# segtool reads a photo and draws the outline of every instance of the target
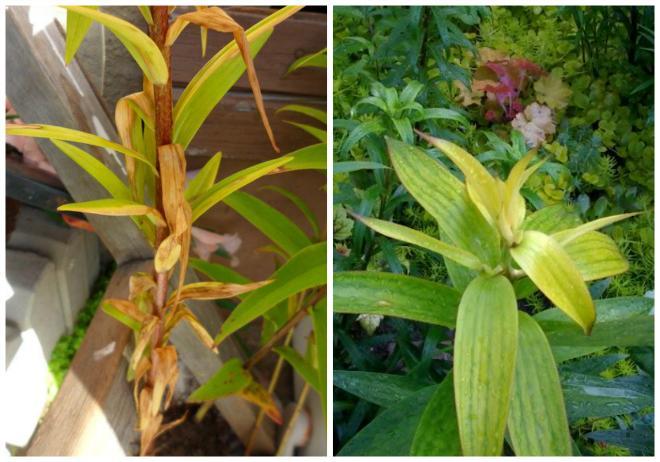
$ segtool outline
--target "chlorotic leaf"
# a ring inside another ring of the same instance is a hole
[[[151,13],[150,7],[148,6],[138,6],[138,8],[143,17],[147,23],[149,25],[153,25],[153,19]]]
[[[564,245],[577,238],[591,231],[595,231],[597,230],[633,216],[639,215],[642,212],[636,212],[630,213],[616,215],[602,218],[586,223],[579,225],[574,228],[561,231],[552,234],[552,236],[556,241],[562,245]]]
[[[292,121],[284,121],[289,124],[297,127],[301,129],[309,134],[315,138],[320,142],[325,143],[327,142],[327,132],[324,130],[313,126],[308,124],[300,123]]]
[[[136,216],[145,215],[154,222],[157,226],[165,226],[166,224],[161,214],[155,209],[146,205],[126,200],[116,199],[101,199],[99,200],[66,204],[58,207],[57,211],[67,211],[114,216]]]
[[[478,258],[467,251],[431,237],[419,231],[387,221],[377,219],[369,217],[354,216],[360,221],[370,228],[383,235],[428,249],[446,257],[468,268],[478,270],[483,269],[484,265]]]
[[[510,282],[503,275],[491,276],[477,276],[466,289],[459,305],[454,352],[454,385],[458,423],[462,448],[464,456],[501,456],[516,362],[518,318],[515,294]]]
[[[327,124],[327,117],[326,112],[310,106],[294,104],[290,104],[282,107],[277,110],[276,113],[285,112],[285,111],[299,113],[303,114],[315,119],[323,124]]]
[[[209,190],[213,185],[217,176],[221,161],[222,153],[218,151],[212,158],[208,160],[204,166],[188,184],[185,190],[185,199],[190,202],[192,201],[201,194]]]
[[[102,307],[103,311],[123,324],[136,331],[139,331],[143,324],[151,316],[141,312],[135,304],[127,300],[115,299],[105,299],[102,303]]]
[[[517,456],[572,456],[571,440],[561,384],[552,352],[544,333],[536,321],[524,312],[519,312],[519,322],[518,345],[514,382],[508,420],[508,429],[514,451]]]
[[[450,327],[455,327],[460,294],[454,289],[439,283],[415,277],[390,273],[354,271],[356,272],[336,272],[333,277],[333,294],[334,312],[339,313],[371,314],[391,316]]]
[[[108,14],[101,12],[94,8],[83,6],[66,5],[63,7],[70,11],[100,23],[114,33],[119,40],[123,44],[147,77],[156,85],[162,85],[166,83],[168,79],[168,67],[158,46],[153,42],[149,36],[132,24],[124,20]]]
[[[521,242],[518,246],[511,248],[511,255],[516,262],[543,293],[559,308],[580,325],[586,334],[590,333],[596,318],[593,301],[578,269],[566,252],[553,238],[537,231],[525,231]]]
[[[209,380],[194,391],[187,399],[188,402],[199,402],[218,399],[225,396],[236,394],[249,385],[253,380],[249,372],[243,369],[241,361],[236,358],[232,358],[225,363]]]
[[[273,173],[283,173],[301,170],[325,170],[327,166],[327,143],[317,143],[286,154],[286,156],[291,158],[292,160]]]
[[[591,231],[572,240],[563,246],[564,250],[575,264],[584,281],[590,281],[608,277],[626,272],[629,267],[628,262],[619,250],[613,239],[601,232]]]
[[[91,19],[77,13],[71,11],[67,11],[66,28],[65,59],[65,63],[69,65],[83,41],[93,22]],[[88,8],[98,9],[98,6],[89,6]]]
[[[286,73],[289,74],[301,68],[310,67],[327,68],[327,49],[325,48],[317,52],[303,56],[299,58],[291,64]]]
[[[255,282],[244,284],[240,284],[217,282],[200,282],[184,285],[181,289],[179,297],[179,301],[190,299],[199,300],[212,300],[232,298],[245,293],[253,291],[272,283],[271,279],[263,281]],[[168,305],[174,301],[172,296],[168,301]]]

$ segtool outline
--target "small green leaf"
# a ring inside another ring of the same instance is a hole
[[[311,242],[304,232],[286,216],[266,203],[255,197],[247,193],[240,191],[236,191],[224,199],[224,203],[230,207],[253,225],[274,243],[291,256],[311,244]]]
[[[65,59],[65,63],[69,64],[82,43],[87,33],[93,22],[93,20],[72,11],[67,11],[66,28]],[[98,6],[89,6],[88,8],[98,9]]]
[[[547,297],[583,328],[585,334],[589,335],[596,318],[593,301],[578,269],[569,256],[554,239],[538,231],[525,231],[521,243],[511,249],[511,255],[529,277]]]
[[[246,185],[270,173],[288,163],[292,160],[289,155],[260,163],[239,171],[218,182],[194,199],[191,204],[192,210],[192,221],[195,221],[208,210],[234,192]]]
[[[68,143],[54,139],[51,142],[102,185],[115,199],[131,199],[131,193],[127,186],[105,165],[90,154]]]
[[[286,346],[280,346],[273,348],[273,351],[285,359],[302,378],[313,388],[318,392],[320,391],[320,385],[318,381],[318,376],[317,372],[297,351],[290,347]]]
[[[335,273],[333,278],[334,298],[334,313],[374,314],[392,316],[451,327],[456,326],[456,318],[460,294],[452,288],[442,284],[414,277],[389,273],[356,271]]]
[[[501,456],[514,375],[517,345],[518,319],[516,297],[510,282],[504,277],[499,275],[494,277],[479,276],[472,281],[465,291],[459,306],[454,351],[454,386],[456,398],[456,408],[463,456]]]
[[[519,327],[517,356],[513,389],[508,421],[508,428],[514,450],[517,456],[570,456],[572,452],[570,435],[560,380],[551,350],[545,335],[533,318],[523,312],[519,312]]]
[[[100,23],[114,33],[119,40],[133,57],[148,79],[156,85],[162,85],[166,83],[168,79],[168,67],[158,46],[152,41],[150,37],[135,26],[124,20],[108,14],[103,13],[92,7],[67,5],[63,7],[70,11]]]
[[[140,153],[113,142],[92,134],[62,127],[41,124],[19,125],[8,124],[6,127],[6,135],[26,136],[38,138],[47,138],[53,140],[67,141],[86,144],[110,149],[141,161],[150,166],[153,172],[157,174],[154,164]]]
[[[301,68],[307,67],[311,67],[326,68],[327,64],[327,49],[325,48],[317,52],[303,56],[299,58],[295,61],[291,65],[287,71],[287,75]]]
[[[321,231],[317,220],[313,212],[304,200],[297,195],[283,188],[276,186],[266,186],[261,189],[271,190],[280,194],[290,200],[303,214],[310,224],[314,236],[320,237]]]
[[[218,151],[212,158],[208,160],[204,166],[189,183],[185,190],[185,199],[190,202],[194,200],[199,195],[209,190],[213,185],[217,176],[221,161],[222,153]]]
[[[219,344],[231,334],[263,314],[279,303],[292,295],[314,287],[323,286],[326,282],[326,251],[327,247],[325,241],[307,247],[295,255],[289,260],[270,277],[274,282],[253,292],[238,305],[222,325],[220,332],[215,338],[215,342]]]
[[[209,380],[194,391],[187,399],[188,402],[197,402],[213,400],[238,393],[250,384],[253,380],[249,373],[243,369],[241,361],[236,358],[232,358],[225,363]]]
[[[418,424],[413,441],[410,455],[417,456],[461,456],[461,450],[454,395],[453,380],[450,372],[437,388],[427,405]]]
[[[205,274],[215,281],[221,282],[243,284],[249,283],[251,281],[234,270],[218,263],[213,263],[203,260],[195,258],[191,258],[189,262],[191,267]]]
[[[400,225],[390,222],[373,218],[367,217],[356,216],[357,219],[373,230],[388,237],[419,246],[437,253],[446,257],[468,268],[476,270],[481,270],[484,266],[477,257],[469,252],[441,241],[433,238],[419,231]]]
[[[413,395],[418,391],[428,386],[428,383],[422,382],[418,379],[402,375],[373,372],[340,370],[333,370],[333,385],[364,400],[382,407],[390,407],[398,405],[401,401]]]
[[[320,142],[326,143],[327,139],[327,133],[325,130],[306,124],[296,122],[292,121],[284,121],[303,130],[315,138]]]
[[[327,143],[320,143],[305,147],[295,151],[286,154],[286,157],[291,157],[293,160],[285,165],[281,170],[281,173],[284,173],[299,170],[325,170],[327,166]]]
[[[615,242],[608,236],[599,232],[591,231],[563,245],[564,250],[575,264],[584,281],[590,281],[608,277],[626,272],[629,267],[628,263],[619,250]]]
[[[327,122],[327,116],[325,111],[317,109],[313,107],[301,105],[294,104],[290,104],[282,107],[277,110],[276,113],[285,112],[294,112],[303,114],[315,119],[324,124],[328,123]]]
[[[148,25],[153,25],[153,19],[151,13],[150,7],[148,6],[138,6],[138,8]]]
[[[342,162],[334,162],[333,167],[333,174],[348,173],[361,170],[368,170],[387,169],[391,168],[378,162],[362,161],[344,161]]]

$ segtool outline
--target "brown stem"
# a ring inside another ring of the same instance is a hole
[[[277,342],[302,320],[307,313],[308,308],[314,306],[323,296],[325,291],[321,289],[312,300],[301,308],[277,331],[273,335],[262,347],[245,362],[244,368],[248,370],[255,366],[258,362],[266,356]]]
[[[154,24],[149,27],[150,36],[159,48],[164,58],[168,68],[168,81],[163,85],[154,85],[155,123],[155,131],[156,147],[171,144],[172,140],[172,91],[171,68],[171,52],[170,47],[166,45],[166,39],[169,26],[169,10],[167,6],[151,6],[151,12]],[[168,283],[167,273],[156,273],[155,276],[157,285],[155,303],[155,315],[160,315],[166,300]],[[156,192],[155,196],[156,208],[165,217],[162,196],[162,189],[160,181],[156,181]],[[167,236],[167,227],[158,227],[156,231],[156,249]],[[160,173],[160,167],[156,156],[156,167]]]

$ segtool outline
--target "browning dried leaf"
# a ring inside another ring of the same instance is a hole
[[[163,417],[161,413],[151,414],[153,395],[153,390],[149,387],[145,387],[140,391],[139,400],[139,405],[138,426],[140,433],[140,455],[145,456],[150,452],[161,425]]]
[[[259,288],[271,283],[273,280],[266,280],[257,282],[245,284],[240,284],[216,282],[201,282],[189,284],[182,287],[180,295],[179,301],[190,299],[203,300],[211,300],[231,298],[236,296]],[[167,304],[169,305],[174,302],[174,298],[170,297]]]
[[[152,336],[159,320],[155,316],[150,316],[150,319],[144,324],[137,337],[136,344],[129,363],[129,368],[137,369],[137,366],[143,355],[148,348],[150,344]]]
[[[144,272],[137,272],[130,276],[129,283],[129,298],[132,302],[139,296],[155,288],[156,284],[151,274]]]
[[[179,238],[175,234],[171,234],[165,239],[164,239],[158,248],[154,258],[154,264],[156,272],[161,273],[169,271],[176,263],[181,253],[181,245],[179,242]]]
[[[273,398],[264,387],[257,382],[253,380],[250,384],[238,392],[238,395],[245,400],[255,404],[260,407],[269,418],[279,425],[283,423],[281,412]]]
[[[155,415],[160,412],[161,402],[164,411],[169,407],[174,391],[179,372],[177,362],[177,351],[172,345],[153,349],[151,356],[152,360],[152,367],[150,373],[153,379],[153,394],[151,402],[151,414]],[[163,396],[167,389],[167,394],[163,403]]]
[[[150,316],[140,311],[136,305],[130,301],[121,299],[107,299],[103,301],[102,307],[103,311],[125,325],[136,331],[140,330],[144,324],[148,320]]]

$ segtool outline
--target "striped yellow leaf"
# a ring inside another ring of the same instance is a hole
[[[131,55],[144,73],[154,84],[161,85],[165,84],[168,79],[168,68],[162,54],[157,45],[153,42],[149,36],[132,24],[124,20],[108,14],[101,12],[94,8],[83,6],[66,5],[62,6],[69,11],[85,17],[101,24],[113,32]]]
[[[510,282],[503,275],[492,276],[478,276],[468,285],[459,304],[454,351],[454,386],[459,433],[464,456],[501,456],[516,362],[518,319],[516,297]]]
[[[134,150],[92,134],[72,129],[50,125],[38,124],[23,125],[10,124],[6,125],[6,135],[28,136],[31,137],[73,142],[91,145],[110,149],[141,161],[148,165],[156,175],[157,172],[153,163],[148,160],[144,155]]]
[[[591,332],[596,316],[594,305],[586,285],[577,267],[566,252],[552,237],[537,231],[525,231],[521,243],[510,250],[512,257],[536,285],[556,306],[562,310],[572,319],[579,324],[587,335]]]
[[[454,177],[449,170],[428,155],[423,150],[396,140],[386,138],[389,152],[393,165],[401,182],[415,199],[435,218],[440,228],[448,238],[449,242],[471,253],[494,268],[500,262],[500,239],[497,230],[491,226],[469,198],[464,184]]]
[[[67,11],[66,26],[65,59],[65,63],[69,64],[82,43],[93,22],[90,18],[71,11]],[[98,6],[89,6],[88,8],[98,9]]]
[[[590,281],[608,277],[628,271],[629,266],[627,261],[621,253],[613,239],[602,233],[594,231],[590,231],[562,246],[578,269],[584,281]]]
[[[478,258],[467,251],[431,237],[419,231],[397,224],[391,222],[368,217],[356,216],[355,217],[367,226],[379,233],[391,238],[399,240],[422,247],[435,252],[471,269],[480,270],[484,268],[483,264]]]
[[[552,237],[560,244],[564,245],[577,238],[591,231],[595,231],[602,228],[623,220],[640,214],[642,212],[636,212],[630,213],[616,215],[602,218],[576,226],[575,228],[564,230],[552,234]]]
[[[218,151],[212,158],[208,160],[204,166],[188,184],[185,190],[185,197],[189,202],[212,187],[218,173],[222,157],[222,153]]]
[[[468,194],[472,200],[487,220],[494,225],[502,207],[502,199],[500,191],[495,178],[488,171],[475,157],[457,145],[448,141],[430,136],[418,131],[418,135],[445,154],[463,173],[465,177]]]
[[[518,345],[514,384],[508,420],[508,429],[514,451],[517,456],[572,456],[571,440],[561,385],[552,351],[543,331],[533,318],[523,312],[519,312],[519,322]]]
[[[63,205],[58,207],[57,211],[64,211],[79,212],[87,214],[94,214],[114,216],[137,216],[146,215],[152,222],[158,226],[167,226],[161,214],[155,209],[144,204],[121,199],[101,199],[92,201],[72,203]]]

